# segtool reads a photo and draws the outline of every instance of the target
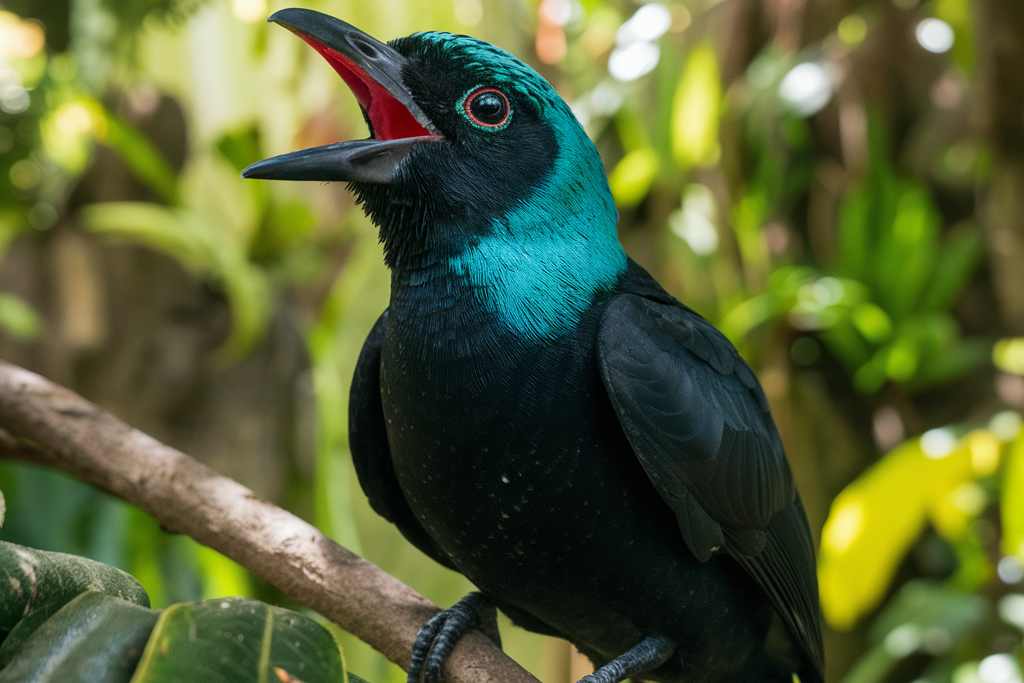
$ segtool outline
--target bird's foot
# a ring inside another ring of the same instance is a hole
[[[495,605],[481,593],[473,592],[468,594],[452,607],[436,615],[426,622],[417,635],[412,650],[412,656],[407,679],[408,683],[420,683],[421,676],[424,683],[439,683],[443,666],[458,642],[471,628],[478,628],[500,648],[501,642],[497,624],[497,615]]]
[[[648,636],[638,644],[629,650],[615,658],[594,672],[580,679],[577,683],[619,683],[627,679],[650,671],[659,666],[669,659],[675,651],[676,645],[662,636]]]

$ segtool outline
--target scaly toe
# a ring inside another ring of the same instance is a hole
[[[448,618],[448,611],[442,611],[427,621],[421,628],[417,635],[412,648],[412,655],[407,677],[407,683],[419,683],[421,671],[425,674],[424,666],[431,654],[433,644]]]
[[[480,611],[489,607],[493,614],[493,605],[482,594],[474,592],[469,594],[449,609],[437,614],[425,623],[418,634],[413,646],[412,657],[407,679],[408,683],[419,683],[422,672],[423,683],[440,683],[443,666],[459,641],[470,629],[480,625]],[[496,632],[496,623],[494,628],[487,629]]]

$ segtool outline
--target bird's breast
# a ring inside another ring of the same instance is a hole
[[[569,547],[614,522],[615,499],[622,499],[623,471],[623,463],[639,471],[634,458],[609,457],[609,450],[628,449],[602,389],[592,345],[576,334],[545,342],[529,341],[509,331],[495,314],[474,307],[463,311],[457,293],[450,308],[420,306],[404,313],[393,300],[382,350],[381,387],[391,455],[404,494],[421,523],[468,576],[483,585],[505,581],[504,574],[525,569],[542,574],[558,564]]]
[[[646,632],[680,633],[695,642],[702,636],[707,603],[738,609],[750,595],[736,592],[724,571],[707,571],[685,548],[674,515],[658,495],[626,439],[599,377],[595,347],[600,305],[587,310],[569,334],[544,341],[528,340],[509,331],[494,314],[472,307],[462,310],[464,299],[456,293],[450,308],[398,305],[408,293],[394,290],[381,354],[381,394],[391,456],[400,487],[419,523],[464,575],[504,607],[522,611],[600,657],[620,653]],[[729,626],[718,614],[711,631]],[[661,605],[665,609],[649,610],[642,605]]]

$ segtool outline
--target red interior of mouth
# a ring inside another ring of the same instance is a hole
[[[399,101],[363,69],[352,60],[327,46],[308,36],[296,31],[297,35],[319,52],[331,65],[346,83],[368,115],[373,127],[374,138],[380,140],[390,140],[431,135]]]

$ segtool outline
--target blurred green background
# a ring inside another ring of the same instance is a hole
[[[677,296],[724,330],[755,368],[768,395],[820,546],[819,566],[829,682],[1021,683],[1024,664],[1024,229],[1024,13],[1016,0],[694,0],[646,4],[622,0],[385,0],[374,3],[326,0],[301,4],[342,18],[384,40],[431,28],[468,33],[503,46],[539,69],[571,104],[602,153],[621,215],[620,234],[628,252]],[[291,34],[265,22],[278,0],[2,0],[0,9],[0,356],[61,383],[300,515],[442,605],[470,589],[466,581],[422,556],[368,508],[351,471],[346,438],[347,388],[362,339],[388,300],[388,281],[375,231],[341,185],[240,181],[239,170],[265,156],[366,134],[355,100],[326,63]],[[287,602],[235,564],[185,538],[167,535],[145,514],[59,474],[0,462],[0,485],[10,508],[0,538],[39,548],[78,553],[121,567],[141,579],[157,607],[184,600],[240,594]],[[505,626],[506,650],[547,683],[573,681],[584,672],[566,644]],[[350,669],[375,683],[404,681],[404,674],[348,635],[340,634]]]

